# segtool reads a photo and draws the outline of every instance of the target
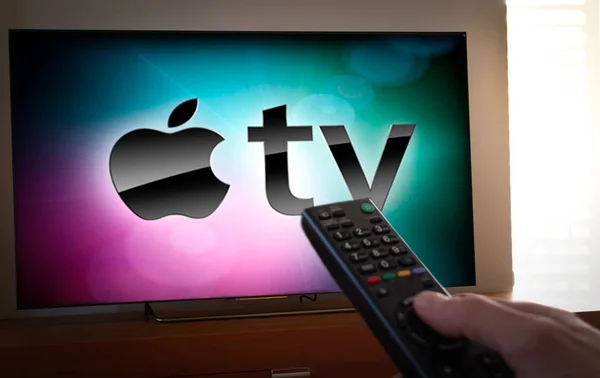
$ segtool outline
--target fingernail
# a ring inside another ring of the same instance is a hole
[[[424,310],[426,311],[436,307],[441,303],[446,301],[450,298],[443,294],[437,292],[429,291],[424,291],[415,297],[414,302],[414,306],[420,310]]]

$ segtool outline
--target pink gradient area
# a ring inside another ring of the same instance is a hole
[[[51,307],[94,304],[272,295],[333,291],[338,290],[300,229],[300,218],[281,215],[271,208],[260,185],[251,186],[233,185],[219,209],[208,218],[200,219],[172,216],[153,221],[146,221],[137,217],[123,204],[112,186],[107,166],[82,160],[51,157],[44,166],[62,167],[60,172],[49,172],[40,167],[32,169],[20,180],[17,224],[19,303],[20,307]]]

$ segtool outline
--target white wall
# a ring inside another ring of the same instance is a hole
[[[510,226],[506,38],[505,8],[503,0],[316,0],[291,1],[271,0],[166,1],[114,0],[4,0],[0,6],[0,32],[4,33],[0,39],[0,302],[0,317],[15,316],[14,260],[12,228],[12,195],[8,105],[7,28],[114,29],[180,29],[203,30],[215,29],[262,30],[343,30],[369,31],[466,31],[468,36],[473,152],[473,163],[478,290],[506,290],[512,287]]]

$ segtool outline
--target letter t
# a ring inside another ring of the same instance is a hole
[[[305,208],[313,206],[313,199],[299,199],[292,194],[289,185],[288,156],[288,142],[313,141],[312,126],[287,126],[286,105],[263,110],[263,127],[248,127],[248,142],[264,142],[266,189],[267,199],[274,210],[286,215],[300,215]]]

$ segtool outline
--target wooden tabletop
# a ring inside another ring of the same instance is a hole
[[[231,320],[218,320],[178,323],[168,325],[146,320],[142,311],[126,313],[74,316],[64,316],[44,318],[1,320],[0,325],[0,346],[30,345],[39,343],[46,344],[56,342],[102,341],[140,337],[159,337],[198,334],[196,335],[243,333],[258,333],[279,330],[296,330],[320,328],[361,327],[365,326],[361,317],[358,313],[340,313],[293,316],[280,316],[264,318],[250,318]],[[587,312],[579,314],[582,318],[596,326],[600,326],[600,312]],[[511,299],[511,293],[490,293],[486,296],[507,299]]]
[[[141,337],[159,337],[196,334],[200,335],[242,333],[259,333],[267,331],[312,329],[317,328],[364,327],[362,317],[357,313],[340,313],[292,316],[280,316],[264,318],[250,318],[231,320],[218,320],[178,323],[168,325],[146,320],[142,311],[111,314],[50,317],[46,318],[16,319],[0,321],[0,347],[7,346],[45,344],[57,342],[90,342]],[[486,296],[510,299],[511,293],[490,293]]]

